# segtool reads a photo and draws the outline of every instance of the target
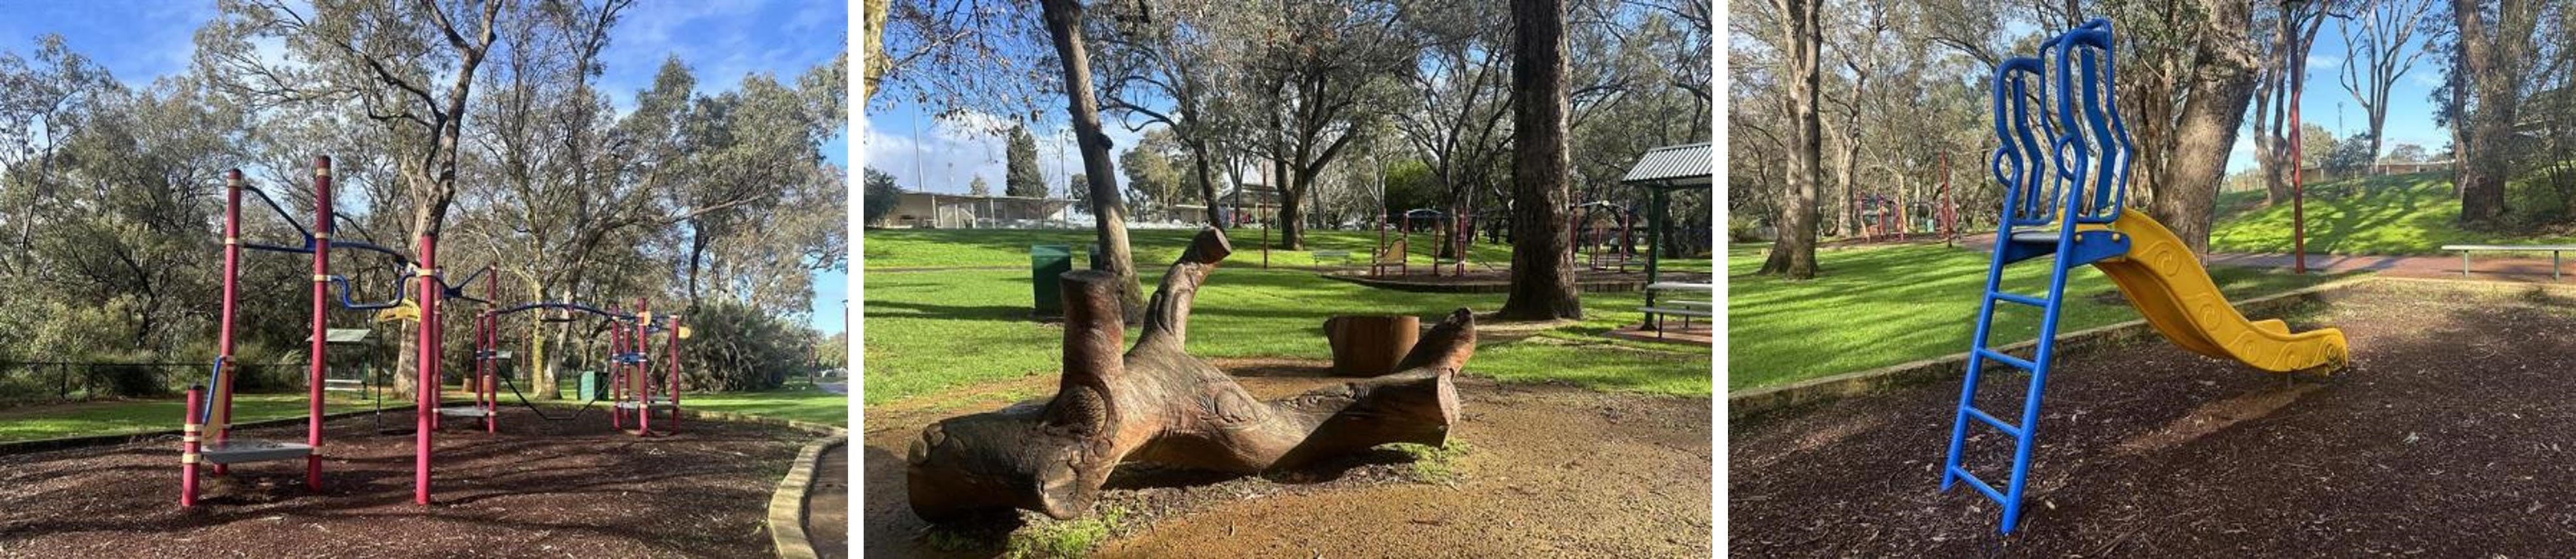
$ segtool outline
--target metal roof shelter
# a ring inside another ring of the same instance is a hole
[[[1709,142],[1653,148],[1641,155],[1621,180],[1621,185],[1645,188],[1650,192],[1648,235],[1647,283],[1651,285],[1657,281],[1664,231],[1669,223],[1669,201],[1671,192],[1678,190],[1709,190],[1713,193],[1713,155]],[[1652,290],[1646,293],[1648,306],[1654,306]]]

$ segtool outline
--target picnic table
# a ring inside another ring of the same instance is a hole
[[[1641,328],[1651,326],[1657,333],[1657,337],[1661,338],[1664,330],[1663,319],[1670,316],[1681,316],[1685,322],[1685,328],[1689,327],[1692,317],[1713,317],[1714,309],[1713,297],[1715,286],[1711,283],[1671,282],[1654,282],[1645,286],[1648,304],[1638,309],[1646,314],[1646,322]],[[1706,299],[1679,299],[1658,301],[1654,295],[1659,292],[1696,292],[1710,294]]]

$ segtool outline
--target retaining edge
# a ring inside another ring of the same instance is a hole
[[[774,489],[767,511],[767,521],[777,556],[781,559],[816,559],[818,555],[803,526],[807,512],[805,505],[806,497],[812,486],[822,453],[833,447],[846,444],[848,435],[844,432],[810,441],[802,448],[791,468]]]
[[[1727,413],[1731,421],[1898,387],[1963,377],[1969,353],[1961,353],[1774,386],[1730,392],[1727,396]],[[2143,318],[2058,335],[2056,349],[2060,357],[2082,354],[2107,344],[2157,335]],[[2377,275],[2364,275],[2232,303],[2243,314],[2267,314],[2318,299],[2325,293],[2380,279]],[[2022,352],[2036,346],[2036,339],[1996,348],[2005,352]]]

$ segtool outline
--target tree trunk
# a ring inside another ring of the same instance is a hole
[[[1044,402],[1025,402],[1001,410],[946,419],[925,428],[907,452],[908,499],[915,514],[935,523],[1019,508],[1066,520],[1088,511],[1116,466],[1134,461],[1245,474],[1286,471],[1386,443],[1444,444],[1449,427],[1460,415],[1453,378],[1474,352],[1473,318],[1467,308],[1454,311],[1402,361],[1405,372],[1311,391],[1289,399],[1261,403],[1227,374],[1183,351],[1187,320],[1197,290],[1231,249],[1222,231],[1204,228],[1162,279],[1133,348],[1120,355],[1124,336],[1114,292],[1124,280],[1100,271],[1076,271],[1063,274],[1065,316],[1062,375],[1057,395]]]
[[[1212,226],[1223,228],[1229,228],[1221,222],[1217,196],[1210,167],[1208,151],[1204,139],[1190,142],[1189,147],[1193,161],[1195,173],[1200,183],[1200,193],[1205,212],[1206,222]]]
[[[1818,52],[1821,44],[1817,7],[1813,0],[1785,0],[1791,78],[1789,82],[1789,147],[1791,164],[1787,173],[1787,191],[1783,205],[1784,214],[1772,251],[1758,273],[1782,275],[1791,279],[1811,279],[1820,271],[1815,258],[1818,220],[1818,185],[1821,180],[1821,124],[1816,110],[1820,76]]]
[[[1102,246],[1103,270],[1113,274],[1121,281],[1120,299],[1132,323],[1144,304],[1133,262],[1124,220],[1128,212],[1117,186],[1109,148],[1110,141],[1102,131],[1090,74],[1086,48],[1080,27],[1084,9],[1078,0],[1044,0],[1042,4],[1046,25],[1053,39],[1065,76],[1069,115],[1084,164],[1097,242]]]
[[[2471,86],[2467,93],[2473,97],[2474,111],[2464,111],[2451,125],[2468,133],[2455,150],[2456,185],[2462,200],[2461,223],[2476,228],[2494,227],[2505,213],[2505,186],[2510,172],[2508,155],[2519,104],[2519,84],[2530,53],[2532,20],[2537,16],[2531,3],[2521,0],[2505,0],[2497,10],[2496,29],[2489,29],[2480,10],[2482,2],[2454,1],[2460,67],[2453,72],[2466,78],[2462,85]]]
[[[1517,202],[1513,222],[1516,235],[1507,301],[1496,317],[1508,320],[1543,320],[1582,317],[1581,294],[1573,276],[1573,257],[1564,216],[1569,199],[1568,94],[1565,81],[1567,38],[1565,32],[1566,3],[1562,0],[1512,0],[1515,42],[1513,66],[1514,126],[1519,134],[1513,145],[1513,188]]]
[[[2250,7],[2242,3],[2225,0],[2203,0],[2208,15],[2205,32],[2209,35],[2195,58],[2199,68],[2195,82],[2190,85],[2190,97],[2182,109],[2161,169],[2156,173],[2146,212],[2169,228],[2196,254],[2206,254],[2213,221],[2215,196],[2224,176],[2226,163],[2258,76],[2252,64]]]

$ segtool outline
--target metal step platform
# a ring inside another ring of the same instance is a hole
[[[300,459],[313,454],[313,448],[308,444],[248,439],[232,439],[228,441],[209,443],[200,450],[202,461],[213,464],[230,464],[265,461]]]
[[[657,410],[664,409],[671,409],[676,406],[668,398],[654,398],[644,403],[648,408]],[[614,406],[619,409],[631,410],[638,408],[638,403],[631,400],[620,400]]]
[[[474,406],[450,406],[438,408],[438,413],[445,417],[469,417],[478,418],[492,415],[490,411]]]

